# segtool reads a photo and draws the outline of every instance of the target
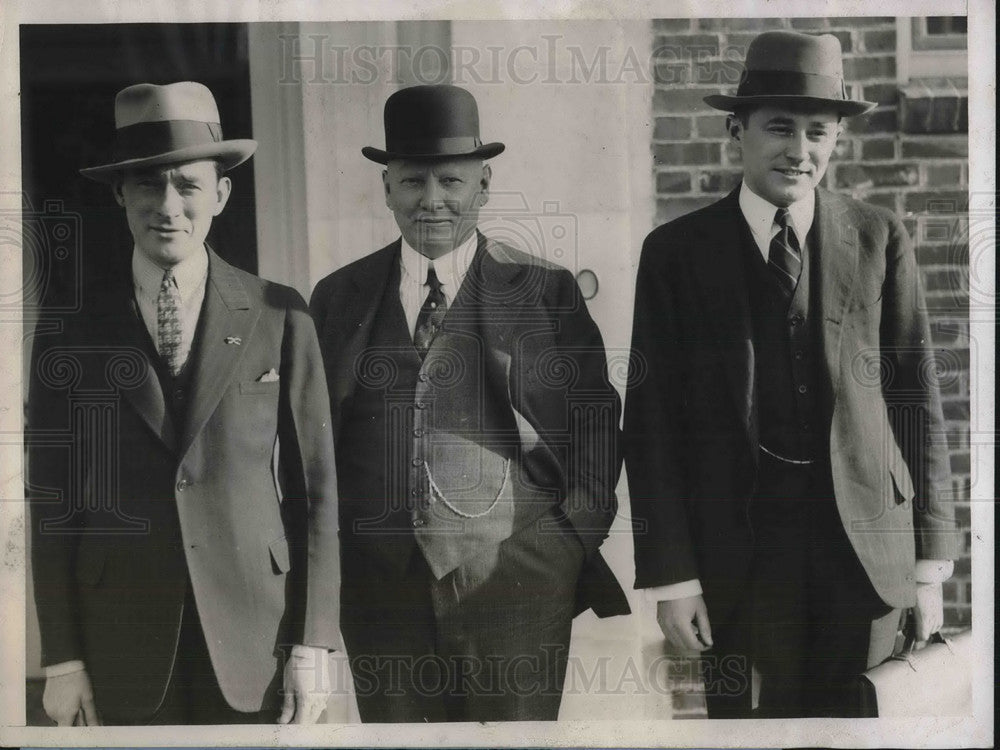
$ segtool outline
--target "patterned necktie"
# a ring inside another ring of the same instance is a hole
[[[178,375],[183,364],[180,350],[182,332],[181,328],[180,311],[181,299],[172,271],[168,269],[164,273],[157,299],[157,313],[158,347],[159,353],[173,376]]]
[[[787,208],[778,208],[775,217],[775,222],[780,229],[771,241],[769,248],[768,265],[779,282],[787,297],[793,296],[798,282],[802,267],[801,254],[798,242],[794,230],[789,222],[789,212]]]
[[[440,282],[432,265],[428,269],[426,284],[430,289],[418,314],[414,336],[414,345],[422,360],[424,359],[433,339],[436,334],[447,311],[446,299]]]

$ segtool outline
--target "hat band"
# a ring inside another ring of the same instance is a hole
[[[766,70],[747,70],[740,84],[736,95],[740,97],[749,96],[797,96],[833,100],[847,100],[846,88],[842,77],[804,73],[796,71]]]
[[[469,136],[451,137],[401,140],[397,139],[387,140],[387,146],[386,151],[391,154],[420,156],[433,155],[461,155],[470,153],[482,146],[481,138]]]
[[[163,121],[139,123],[117,129],[114,157],[116,161],[151,157],[189,147],[217,143],[222,140],[221,126],[217,123],[189,120],[169,120]]]

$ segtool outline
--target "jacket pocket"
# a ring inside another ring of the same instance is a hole
[[[241,381],[239,384],[239,391],[241,395],[256,395],[277,394],[280,388],[280,381]]]

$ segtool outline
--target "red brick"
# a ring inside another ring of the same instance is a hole
[[[917,165],[913,163],[898,163],[887,165],[842,165],[837,168],[836,186],[846,188],[858,186],[888,187],[895,186],[913,186],[919,182],[919,170]]]
[[[665,140],[686,140],[690,138],[692,133],[692,123],[691,118],[683,117],[657,117],[655,120],[653,139],[658,141]]]
[[[896,132],[898,128],[897,119],[897,111],[895,107],[878,107],[867,114],[847,119],[847,132],[863,134],[870,133],[887,133]]]
[[[692,184],[691,174],[680,171],[663,171],[656,174],[656,193],[683,193],[690,192]]]
[[[863,32],[863,49],[867,52],[896,52],[897,42],[895,29],[889,30],[876,30]]]
[[[841,47],[843,53],[850,53],[853,49],[853,42],[851,32],[847,30],[827,30],[825,33],[833,35],[840,41]]]
[[[943,598],[947,604],[960,604],[965,603],[961,598],[960,583],[959,581],[951,580],[943,582],[942,589]]]
[[[958,212],[965,212],[968,208],[968,196],[965,192],[955,191],[936,191],[934,192],[912,192],[905,195],[904,200],[904,210],[908,212],[917,213],[944,214],[949,215]]]
[[[854,159],[855,153],[854,143],[853,139],[845,138],[841,138],[835,146],[831,159],[835,162],[845,161]]]
[[[959,473],[968,474],[971,470],[970,454],[961,453],[959,454],[954,454],[950,456],[951,470],[954,473]]]
[[[781,18],[703,18],[698,21],[699,29],[713,31],[761,31],[775,29],[788,28],[788,22]]]
[[[857,57],[846,57],[843,62],[845,79],[851,81],[867,79],[886,78],[893,79],[896,75],[896,64],[895,57],[887,56],[861,56]]]
[[[690,62],[674,62],[658,61],[654,66],[653,73],[654,83],[661,86],[675,86],[686,85],[691,82],[691,66]]]
[[[968,138],[965,134],[961,136],[925,138],[903,138],[901,146],[901,158],[948,158],[953,159],[968,156]]]
[[[898,213],[897,197],[895,193],[873,193],[864,195],[864,201],[868,203],[886,208]]]
[[[721,157],[721,149],[718,143],[691,142],[683,143],[657,144],[653,146],[654,164],[667,166],[686,165],[718,164]]]
[[[926,177],[926,184],[929,186],[955,186],[964,184],[962,165],[958,164],[943,164],[939,165],[928,165],[925,167]]]
[[[673,115],[687,113],[709,113],[715,111],[702,100],[705,96],[719,93],[720,88],[704,87],[677,87],[675,88],[657,89],[654,93],[654,112]]]
[[[738,85],[743,68],[742,62],[729,59],[700,60],[696,59],[691,63],[692,71],[692,82],[701,85],[725,86],[734,88]]]
[[[699,173],[699,188],[702,193],[727,193],[734,189],[740,182],[742,178],[742,171],[734,171],[706,170]]]
[[[895,139],[891,138],[874,138],[872,139],[866,139],[861,142],[861,158],[866,161],[870,160],[885,159],[891,159],[895,158]]]
[[[907,133],[964,133],[968,131],[968,95],[957,91],[913,96],[908,93],[901,97],[900,103],[901,117],[901,129]]]
[[[897,105],[899,98],[899,88],[897,84],[893,83],[879,83],[876,84],[864,86],[864,99],[868,101],[872,101],[882,105]]]
[[[694,117],[695,129],[699,137],[704,138],[714,138],[727,137],[726,124],[727,115],[723,114],[718,114],[714,115],[705,115]]]
[[[720,37],[716,34],[679,34],[677,35],[662,35],[655,38],[653,51],[655,56],[671,59],[686,59],[693,58],[698,55],[716,57],[720,54]]]
[[[969,528],[971,524],[971,510],[968,504],[962,504],[960,503],[955,505],[955,516],[957,525],[963,528]]]
[[[968,249],[966,243],[930,244],[918,241],[916,250],[918,260],[921,265],[952,265],[959,264],[968,265]]]
[[[944,614],[944,619],[945,625],[952,626],[963,626],[968,627],[971,623],[971,608],[967,606],[955,606],[953,607],[945,607]]]
[[[689,31],[691,27],[691,19],[683,18],[670,18],[666,19],[653,19],[653,28],[658,31],[679,32]]]

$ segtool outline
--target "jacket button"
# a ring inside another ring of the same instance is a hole
[[[413,430],[413,435],[418,438],[423,437],[424,433],[423,429],[419,428],[417,428]]]
[[[177,482],[176,488],[177,492],[182,492],[186,490],[190,486],[190,482],[186,479],[182,479]]]
[[[808,390],[806,385],[799,385],[797,391],[801,394],[805,394]]]
[[[802,360],[804,357],[804,352],[800,350],[795,352],[794,357],[797,360]]]
[[[424,526],[426,522],[421,518],[416,518],[412,520],[412,525],[416,528]]]
[[[415,407],[419,410],[425,409],[427,405],[423,402],[416,402]]]
[[[422,382],[428,382],[429,378],[428,374],[423,372],[418,375],[418,379]]]
[[[414,467],[418,467],[422,465],[422,461],[423,460],[418,457],[414,457],[411,462]]]
[[[803,322],[803,317],[797,314],[790,317],[790,322],[792,326],[796,326]]]

